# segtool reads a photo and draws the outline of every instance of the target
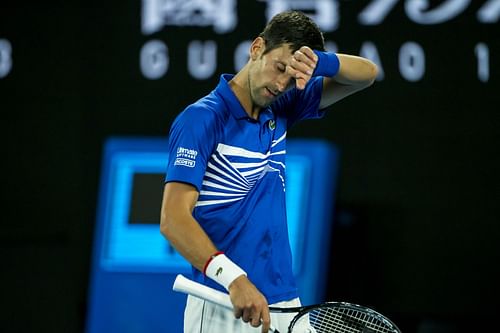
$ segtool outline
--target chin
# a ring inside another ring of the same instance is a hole
[[[270,100],[262,101],[256,101],[256,103],[255,104],[262,108],[265,108],[271,105],[274,101],[274,99]]]
[[[263,94],[261,90],[259,93],[253,94],[252,95],[253,98],[252,99],[253,105],[257,106],[261,108],[265,108],[272,104],[276,99],[276,97],[274,97],[266,96],[264,92]]]

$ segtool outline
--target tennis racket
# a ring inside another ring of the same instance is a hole
[[[300,307],[286,308],[269,307],[270,312],[281,313],[297,313],[291,322],[288,328],[288,333],[402,333],[395,324],[386,317],[379,313],[369,308],[362,306],[345,302],[327,302],[320,304]],[[233,308],[229,295],[227,294],[190,280],[179,274],[174,281],[173,290],[189,294],[222,306],[232,310]],[[276,333],[280,332],[272,327],[270,331]]]

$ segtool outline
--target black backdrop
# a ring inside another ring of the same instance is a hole
[[[341,150],[341,168],[335,215],[328,299],[342,299],[372,306],[392,316],[408,332],[442,332],[477,331],[467,311],[483,320],[482,327],[486,327],[498,300],[498,282],[500,202],[500,115],[500,39],[498,18],[487,24],[478,15],[482,8],[496,1],[461,1],[469,4],[455,16],[434,24],[421,24],[404,9],[411,1],[397,1],[378,26],[363,24],[358,17],[372,1],[330,1],[338,5],[340,20],[335,30],[324,32],[327,40],[335,43],[341,53],[361,54],[374,46],[385,77],[371,88],[335,105],[325,120],[305,122],[291,130],[289,137],[320,137],[336,143]],[[86,297],[102,144],[110,135],[165,136],[175,115],[186,105],[209,91],[217,82],[219,72],[234,72],[234,51],[241,41],[252,39],[266,22],[265,11],[272,1],[239,1],[234,9],[238,22],[232,31],[217,34],[213,27],[163,25],[154,33],[141,33],[141,1],[51,1],[0,5],[0,66],[5,72],[0,78],[1,133],[4,153],[2,160],[2,225],[0,229],[1,269],[0,277],[2,332],[82,332],[85,318]],[[213,41],[217,48],[216,72],[201,81],[189,74],[187,56],[191,41]],[[143,46],[152,40],[162,41],[168,50],[169,69],[158,79],[150,80],[141,72],[140,57]],[[400,64],[408,59],[409,69],[417,67],[422,58],[402,59],[398,57],[409,41],[418,44],[425,57],[425,73],[413,82]],[[429,12],[456,1],[431,1]],[[478,68],[487,65],[487,76],[478,76]]]

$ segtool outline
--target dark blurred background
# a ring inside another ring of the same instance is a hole
[[[332,207],[335,214],[327,299],[346,300],[374,307],[397,322],[404,332],[479,332],[491,329],[498,303],[500,215],[500,1],[334,1],[170,1],[166,0],[106,1],[49,1],[2,3],[0,7],[0,89],[1,131],[4,155],[2,162],[2,222],[0,230],[1,267],[0,282],[1,332],[83,332],[85,320],[102,147],[108,136],[166,136],[173,118],[188,104],[213,89],[221,72],[235,72],[235,55],[241,42],[253,39],[266,23],[268,15],[281,6],[298,6],[319,20],[331,48],[343,53],[366,55],[378,63],[383,74],[371,88],[334,105],[325,120],[304,122],[289,132],[289,137],[313,137],[326,139],[338,145],[341,152],[340,181]],[[195,3],[214,3],[219,9],[207,22]],[[199,20],[181,21],[186,11]]]

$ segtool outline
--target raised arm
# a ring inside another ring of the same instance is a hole
[[[304,46],[293,53],[290,63],[287,67],[287,73],[294,78],[298,89],[304,89],[308,81],[314,76],[324,76],[322,96],[319,107],[322,109],[346,97],[371,85],[374,81],[378,72],[377,66],[370,60],[357,56],[342,54],[336,54],[318,51],[314,51],[308,47]]]
[[[202,228],[192,215],[199,194],[195,187],[184,183],[176,182],[169,182],[165,184],[162,202],[160,232],[169,240],[173,247],[197,269],[203,272],[205,265],[211,256],[218,251],[216,247]],[[232,281],[228,288],[233,305],[235,317],[250,323],[255,327],[262,325],[262,332],[268,332],[270,324],[270,316],[266,299],[247,278],[244,274]]]
[[[374,63],[367,59],[357,56],[342,54],[337,54],[340,64],[338,73],[333,77],[326,77],[324,78],[322,98],[320,104],[320,108],[324,108],[344,98],[373,84],[378,72],[377,66]]]

